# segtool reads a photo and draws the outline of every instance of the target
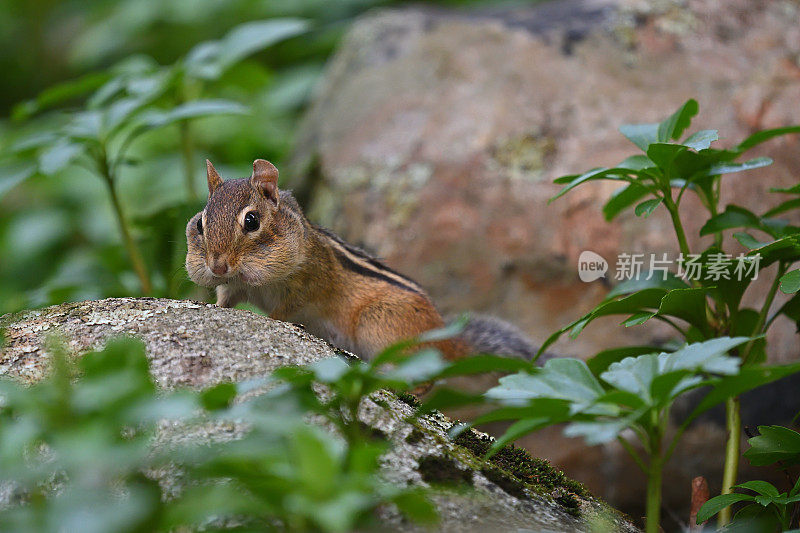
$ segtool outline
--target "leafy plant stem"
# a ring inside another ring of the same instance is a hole
[[[101,173],[108,188],[112,205],[122,236],[125,247],[131,261],[132,266],[139,280],[143,294],[148,295],[152,292],[152,286],[141,254],[130,232],[116,189],[114,176],[111,170],[105,150],[103,150],[99,162]]]
[[[646,474],[648,470],[647,466],[633,447],[625,438],[618,434],[617,439],[628,454],[632,457],[634,461],[641,470]]]
[[[727,437],[722,489],[721,494],[727,494],[732,492],[737,480],[740,455],[740,442],[741,426],[740,403],[738,396],[726,400],[726,417]],[[741,358],[743,366],[749,363],[756,336],[760,334],[765,325],[766,317],[776,294],[780,279],[788,266],[783,262],[779,262],[778,270],[760,312],[752,334],[754,338],[748,342],[742,352]],[[718,514],[718,523],[720,527],[727,525],[731,519],[731,508],[727,507]]]
[[[721,494],[728,494],[733,492],[733,487],[737,482],[740,454],[740,439],[741,427],[740,404],[738,396],[726,399],[726,417],[727,437],[722,487]],[[731,519],[731,506],[721,510],[718,516],[718,525],[720,528],[728,524]]]
[[[646,503],[646,525],[645,529],[647,533],[658,533],[660,530],[660,515],[662,483],[663,459],[661,452],[661,427],[657,424],[650,432],[650,439],[651,458],[646,472],[648,477]]]
[[[677,206],[674,202],[671,195],[671,191],[665,191],[664,198],[664,204],[670,215],[678,241],[680,250],[683,255],[687,256],[690,254],[690,250],[683,226],[678,210]]]
[[[778,265],[778,269],[760,312],[752,334],[754,338],[747,343],[742,353],[742,365],[748,364],[752,351],[753,346],[757,336],[766,331],[766,317],[773,302],[780,284],[780,279],[784,274],[787,268],[787,264],[781,260]]]
[[[687,426],[688,425],[681,425],[676,432],[664,456],[664,462],[666,463],[672,456],[678,443],[679,443],[682,436]]]
[[[717,179],[712,187],[712,197],[708,199],[708,208],[712,218],[718,216],[719,188],[720,179]],[[717,248],[722,248],[723,239],[722,230],[714,231],[714,241]]]

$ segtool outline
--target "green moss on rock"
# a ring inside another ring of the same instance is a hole
[[[411,394],[406,392],[398,392],[396,395],[399,400],[413,408],[418,408],[421,404],[417,398]]]
[[[576,517],[580,515],[580,503],[575,494],[568,492],[562,492],[562,493],[554,497],[554,501],[558,503],[566,512]]]
[[[523,500],[528,498],[528,494],[525,491],[525,485],[516,479],[510,476],[497,468],[491,467],[486,467],[481,469],[481,473],[490,481],[498,486],[508,494],[519,499]]]
[[[418,470],[423,480],[431,484],[437,485],[458,486],[466,484],[471,486],[473,474],[472,470],[464,469],[460,468],[455,460],[448,457],[433,455],[428,455],[421,457],[418,461]]]
[[[412,430],[406,438],[405,441],[409,444],[413,445],[418,443],[424,438],[424,433],[415,427]]]
[[[519,498],[525,498],[524,487],[539,491],[543,489],[549,492],[559,491],[553,499],[569,513],[575,515],[579,510],[578,496],[589,497],[590,495],[583,485],[569,478],[562,472],[554,468],[545,460],[533,457],[524,450],[513,445],[507,445],[487,460],[494,468],[485,468],[483,474],[509,494]],[[484,458],[495,441],[490,437],[470,429],[461,433],[455,438],[454,442],[470,451],[475,457]]]

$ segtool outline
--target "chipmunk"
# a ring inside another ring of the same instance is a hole
[[[388,345],[443,326],[444,320],[424,290],[418,284],[327,230],[310,222],[290,192],[277,189],[278,169],[267,160],[256,159],[251,178],[223,181],[210,161],[206,160],[209,197],[205,209],[190,219],[186,229],[188,248],[185,265],[190,278],[199,285],[216,289],[217,305],[231,308],[242,301],[251,302],[275,319],[302,324],[309,332],[363,358],[370,359]],[[496,318],[478,316],[470,319],[458,338],[434,343],[447,359],[456,359],[474,353],[491,353],[531,358],[538,349],[515,327]]]

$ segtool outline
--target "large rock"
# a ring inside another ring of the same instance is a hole
[[[612,223],[605,222],[599,208],[618,185],[607,182],[584,185],[548,207],[545,202],[559,189],[551,179],[597,166],[615,164],[638,150],[616,131],[624,123],[658,121],[691,97],[702,106],[693,129],[719,128],[723,146],[732,146],[755,130],[800,123],[800,4],[787,0],[709,2],[702,0],[567,0],[507,10],[451,11],[422,8],[376,11],[356,22],[333,59],[302,129],[289,178],[313,219],[384,257],[391,266],[419,280],[446,313],[475,310],[510,318],[539,341],[592,308],[608,293],[607,282],[581,283],[576,274],[580,251],[593,249],[614,264],[618,253],[665,252],[676,258],[677,248],[668,217],[661,208],[645,221],[627,213]],[[547,457],[617,505],[635,513],[642,511],[644,480],[618,445],[588,449],[578,441],[561,440],[556,429],[526,438],[523,445]],[[713,490],[718,490],[725,430],[713,425],[689,433],[672,464],[664,495],[669,516],[688,517],[690,480],[696,475],[708,475]],[[795,184],[800,170],[800,145],[796,136],[773,141],[751,154],[772,156],[774,166],[727,176],[725,203],[738,203],[760,213],[779,201],[767,188]],[[552,351],[586,358],[606,347],[668,340],[673,333],[654,324],[631,328],[618,327],[619,316],[592,323],[575,341],[561,340]],[[769,334],[771,359],[778,361],[799,357],[794,325],[780,317]],[[690,197],[681,208],[693,247],[710,243],[697,235],[706,212]],[[759,305],[766,287],[756,284],[746,300]]]
[[[505,11],[455,12],[419,8],[376,12],[357,21],[332,61],[300,135],[289,184],[307,201],[311,217],[385,257],[390,265],[422,282],[445,311],[480,310],[511,318],[539,340],[593,307],[609,289],[603,282],[584,284],[576,278],[579,252],[591,249],[609,260],[613,270],[618,253],[667,252],[675,259],[677,247],[666,212],[660,208],[646,222],[630,213],[606,224],[599,208],[618,185],[606,181],[581,187],[548,207],[545,202],[560,188],[550,182],[555,177],[621,161],[637,149],[616,131],[622,123],[658,121],[692,96],[702,104],[696,127],[720,129],[724,146],[735,144],[756,129],[800,123],[800,25],[800,7],[793,1],[655,1],[568,0]],[[778,200],[766,189],[795,183],[800,164],[797,136],[768,144],[752,156],[768,153],[776,162],[768,169],[729,175],[726,199],[761,212]],[[560,352],[584,357],[623,342],[663,340],[671,333],[652,325],[622,331],[613,317],[588,328],[577,340],[556,346]],[[787,323],[777,324],[771,341],[776,361],[797,357],[797,339]],[[692,242],[697,246],[704,210],[690,197],[683,209]]]
[[[291,364],[305,364],[340,353],[325,342],[306,333],[299,327],[240,310],[223,309],[210,305],[187,301],[124,298],[59,305],[41,310],[0,317],[0,330],[5,330],[6,343],[0,352],[0,374],[30,383],[42,378],[48,365],[47,338],[52,335],[61,336],[76,354],[101,347],[108,338],[120,335],[131,335],[142,339],[146,346],[153,376],[161,387],[206,387],[225,381],[239,381],[265,375],[279,367]],[[592,522],[601,517],[622,532],[636,530],[621,516],[553,470],[540,485],[521,483],[514,474],[475,455],[472,451],[486,447],[486,437],[475,432],[469,433],[455,443],[446,436],[452,422],[440,414],[422,417],[414,425],[406,420],[413,412],[413,407],[384,391],[365,403],[361,415],[363,421],[388,436],[394,446],[384,459],[383,475],[393,483],[423,485],[440,475],[451,475],[448,468],[471,480],[474,490],[454,492],[438,491],[433,498],[442,516],[441,531],[516,531],[525,527],[541,531],[590,531]],[[381,517],[390,530],[415,530],[398,515],[386,511]],[[423,456],[426,464],[437,464],[438,471],[428,471],[421,467]],[[203,431],[208,436],[215,435],[214,428],[206,425]]]

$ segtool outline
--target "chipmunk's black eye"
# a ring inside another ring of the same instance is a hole
[[[203,234],[203,230],[202,217],[198,218],[196,226],[198,232],[201,236]]]
[[[244,228],[245,232],[249,232],[257,230],[259,227],[259,216],[258,212],[254,211],[250,211],[245,215],[244,220]]]

